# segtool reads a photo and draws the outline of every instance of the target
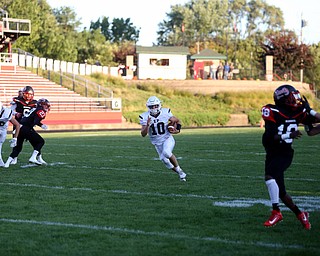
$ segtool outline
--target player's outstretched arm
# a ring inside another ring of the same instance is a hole
[[[316,118],[319,123],[320,121],[320,113],[317,112],[311,108],[309,103],[306,97],[304,95],[303,98],[302,103],[304,107],[305,108],[307,113],[308,113]]]
[[[147,122],[147,123],[146,125],[142,125],[141,129],[141,133],[142,137],[144,137],[148,134],[148,130],[150,125],[151,118],[149,116]]]
[[[320,124],[319,124],[315,126],[311,125],[305,125],[305,130],[309,136],[316,136],[314,135],[320,134]]]

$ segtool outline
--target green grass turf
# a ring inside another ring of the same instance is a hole
[[[50,165],[37,167],[27,164],[33,148],[26,142],[17,164],[0,170],[0,255],[137,255],[269,255],[320,255],[320,195],[319,148],[320,137],[309,137],[304,133],[302,138],[294,142],[295,156],[292,166],[286,173],[287,190],[301,208],[310,211],[311,231],[304,230],[295,216],[282,205],[284,221],[273,228],[264,228],[263,223],[269,216],[271,209],[264,180],[264,150],[261,144],[263,129],[258,128],[183,129],[181,134],[175,135],[176,142],[175,153],[182,167],[188,175],[185,183],[179,181],[178,175],[169,170],[158,160],[157,155],[148,137],[142,138],[139,131],[110,131],[63,133],[41,133],[46,141],[43,151],[43,157]],[[5,161],[10,153],[8,141],[3,146],[3,157]]]

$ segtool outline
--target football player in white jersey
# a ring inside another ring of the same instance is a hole
[[[20,129],[20,125],[18,121],[14,118],[12,110],[3,106],[2,102],[0,102],[0,167],[4,167],[4,163],[2,159],[2,146],[6,139],[8,126],[9,122],[11,122],[15,127],[16,125],[16,131],[13,137],[10,141],[10,147],[15,147],[17,143],[17,136],[19,135]]]
[[[148,134],[151,142],[155,147],[161,161],[164,163],[167,168],[172,170],[178,174],[181,181],[186,181],[186,175],[182,169],[181,169],[175,156],[172,152],[175,145],[175,141],[172,135],[180,132],[181,126],[179,118],[174,117],[169,108],[161,108],[161,101],[155,96],[151,96],[147,101],[146,105],[149,110],[139,115],[141,127],[141,134],[144,138]],[[169,122],[175,123],[176,127],[174,128],[173,132],[169,132],[168,127]]]

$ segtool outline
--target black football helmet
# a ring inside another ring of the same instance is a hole
[[[22,92],[24,100],[28,101],[32,101],[34,96],[34,91],[32,87],[31,86],[27,86],[23,88]]]
[[[37,103],[37,107],[41,106],[43,109],[43,110],[47,112],[50,111],[51,104],[50,103],[47,99],[43,98],[42,98],[38,100]]]
[[[285,84],[286,85],[282,85],[275,90],[274,93],[274,101],[277,106],[285,107],[294,110],[299,107],[302,106],[302,99],[299,91],[291,85]]]

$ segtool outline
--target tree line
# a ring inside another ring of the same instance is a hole
[[[158,25],[157,40],[153,45],[166,46],[184,46],[189,48],[191,56],[201,50],[207,48],[226,55],[229,61],[234,63],[236,68],[250,71],[264,70],[266,55],[272,55],[274,59],[274,69],[281,77],[284,73],[298,78],[302,69],[304,73],[304,81],[313,85],[317,88],[320,81],[320,44],[307,45],[302,42],[294,31],[284,29],[283,12],[278,8],[268,4],[263,0],[190,0],[184,4],[172,5],[170,11]],[[6,10],[11,18],[30,19],[32,26],[32,34],[28,37],[22,37],[18,39],[14,46],[37,56],[73,62],[93,64],[98,63],[112,66],[124,63],[127,55],[135,55],[135,46],[139,39],[139,29],[131,22],[130,18],[115,18],[111,21],[107,16],[99,17],[90,23],[90,27],[81,27],[81,22],[74,10],[67,6],[52,9],[46,0],[1,0],[2,9]]]

